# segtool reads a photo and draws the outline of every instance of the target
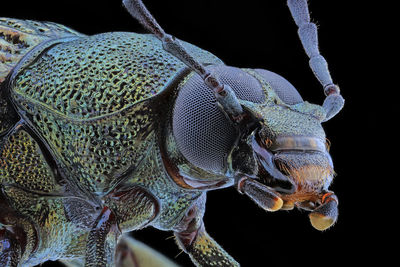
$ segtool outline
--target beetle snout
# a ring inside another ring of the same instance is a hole
[[[273,188],[278,192],[286,195],[286,197],[298,201],[302,201],[300,195],[304,193],[308,195],[318,193],[324,188],[328,188],[333,176],[333,166],[331,158],[328,152],[326,143],[319,138],[304,136],[295,136],[279,137],[273,140],[268,139],[264,140],[257,136],[253,138],[252,146],[256,154],[260,167],[259,178],[267,185]]]
[[[266,141],[262,142],[253,140],[253,147],[264,170],[268,172],[269,176],[267,176],[261,172],[259,174],[260,181],[269,187],[273,188],[279,195],[283,202],[281,209],[288,210],[294,208],[295,205],[300,208],[310,211],[309,218],[313,227],[318,230],[324,230],[330,227],[336,222],[338,215],[338,199],[332,192],[326,191],[332,181],[334,174],[332,161],[328,151],[328,145],[319,138],[300,136],[290,137],[279,137],[272,141]],[[285,183],[291,185],[290,190],[284,187]]]
[[[292,205],[306,201],[317,201],[319,194],[329,186],[334,174],[332,160],[327,150],[327,146],[325,142],[318,138],[305,136],[290,136],[286,137],[279,137],[274,140],[265,140],[255,137],[252,144],[261,168],[258,177],[264,184],[276,190],[277,192],[282,194],[282,197],[288,209]]]
[[[294,185],[296,189],[292,194],[283,196],[286,200],[294,203],[308,200],[312,201],[316,201],[317,196],[324,190],[329,187],[334,175],[332,160],[330,156],[327,152],[323,152],[319,150],[306,150],[302,151],[294,150],[281,150],[281,151],[274,153],[274,160],[275,164],[280,171],[287,176]]]
[[[288,176],[291,181],[295,184],[296,190],[291,194],[282,195],[281,197],[284,202],[282,209],[291,209],[296,205],[300,208],[311,211],[309,215],[310,221],[313,227],[318,230],[325,230],[331,226],[336,222],[338,215],[338,199],[332,192],[326,191],[332,181],[334,174],[332,160],[328,152],[328,145],[324,142],[317,138],[307,137],[280,137],[271,145],[271,149],[274,153],[274,160],[276,165],[281,172]]]

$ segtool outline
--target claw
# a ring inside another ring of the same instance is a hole
[[[322,205],[313,210],[309,215],[310,220],[313,227],[321,231],[325,230],[331,226],[336,222],[338,215],[338,200],[336,196],[331,192],[327,192],[329,193],[324,194],[321,199]]]

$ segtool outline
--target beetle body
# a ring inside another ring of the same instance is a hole
[[[231,266],[238,264],[206,233],[202,220],[205,209],[206,191],[235,186],[266,210],[290,209],[295,205],[310,209],[321,209],[313,215],[329,223],[311,219],[316,229],[324,229],[336,220],[335,207],[336,200],[327,190],[333,176],[333,166],[325,144],[325,134],[321,125],[327,113],[322,107],[304,101],[293,86],[280,76],[265,70],[242,69],[226,66],[217,57],[191,44],[179,42],[185,50],[232,91],[245,115],[242,121],[231,120],[231,116],[196,72],[187,62],[166,48],[164,43],[153,35],[117,32],[86,36],[57,24],[1,19],[4,41],[23,54],[12,59],[3,55],[0,98],[0,195],[2,212],[0,218],[1,263],[8,265],[35,265],[50,259],[77,259],[88,266],[113,264],[118,240],[122,233],[150,226],[163,230],[174,231],[179,244],[197,265]]]
[[[184,64],[162,49],[160,42],[153,36],[128,33],[107,33],[89,37],[80,37],[71,41],[54,44],[50,47],[43,46],[40,58],[34,58],[35,62],[23,63],[28,66],[14,74],[15,79],[8,82],[11,86],[6,89],[19,111],[17,123],[4,130],[2,164],[2,179],[3,191],[11,203],[18,203],[29,199],[19,200],[17,196],[12,197],[8,190],[22,190],[47,193],[52,200],[58,204],[57,208],[48,206],[49,210],[61,210],[66,198],[82,198],[83,203],[78,202],[71,205],[88,205],[89,210],[101,205],[88,196],[104,201],[117,186],[134,187],[139,186],[144,188],[157,199],[159,216],[154,224],[162,229],[172,229],[183,216],[186,210],[202,193],[184,190],[176,186],[172,180],[166,177],[160,164],[161,157],[157,151],[159,135],[157,124],[161,111],[154,108],[163,91],[168,91],[187,71]],[[52,251],[54,241],[58,239],[63,247],[73,247],[75,242],[82,242],[78,239],[71,241],[64,240],[76,235],[77,228],[73,227],[69,229],[65,225],[69,219],[66,214],[57,214],[63,221],[52,221],[50,217],[40,218],[44,224],[35,226],[42,235],[50,231],[58,234],[47,239],[51,243],[41,242],[43,253],[38,253],[38,260],[31,259],[30,264],[37,264],[49,257],[53,258],[72,257],[77,256],[66,252]],[[222,62],[210,54],[190,45],[208,64]],[[28,162],[20,159],[30,157],[33,149],[40,160],[42,166],[35,168],[27,164],[38,165],[35,161]],[[64,235],[58,235],[59,229],[49,229],[49,225],[64,225],[66,231]],[[25,215],[35,222],[40,221],[34,211],[28,209]],[[142,226],[143,222],[139,221],[128,226],[129,231]],[[52,172],[52,168],[61,168],[64,173],[59,173],[59,178]],[[32,173],[17,171],[25,168],[31,169]],[[76,71],[64,72],[72,66]],[[18,205],[29,207],[28,203],[24,202]],[[21,142],[27,147],[20,151]],[[77,54],[77,58],[71,58],[71,53]],[[88,52],[86,47],[91,47],[92,51]],[[3,116],[12,117],[10,113]],[[44,81],[41,77],[49,77]],[[88,147],[95,150],[89,152]],[[121,48],[125,45],[126,51]],[[16,163],[11,160],[18,159]]]

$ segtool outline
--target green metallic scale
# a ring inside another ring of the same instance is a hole
[[[303,101],[295,89],[282,77],[264,70],[241,69],[225,66],[221,60],[204,50],[166,35],[140,1],[123,1],[129,12],[154,34],[116,32],[86,36],[59,24],[0,18],[0,203],[0,266],[28,266],[59,259],[72,266],[126,266],[132,259],[131,254],[158,259],[163,257],[120,237],[124,233],[149,226],[168,231],[173,231],[179,245],[197,266],[239,266],[237,262],[220,247],[206,232],[202,221],[207,191],[232,186],[247,195],[265,210],[291,209],[295,206],[309,210],[311,222],[316,229],[323,230],[334,224],[337,217],[337,197],[327,189],[333,178],[333,166],[327,150],[321,122],[329,119],[339,111],[343,103],[337,87],[332,84],[322,56],[310,51],[311,64],[329,96],[322,107]],[[301,18],[307,22],[308,9],[304,1],[288,1],[294,18],[301,30]],[[152,266],[149,261],[143,261],[139,266]],[[307,44],[313,50],[313,42]]]

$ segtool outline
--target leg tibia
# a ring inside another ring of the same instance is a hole
[[[182,236],[182,233],[175,233],[175,235],[181,248],[188,253],[193,262],[198,266],[221,266],[219,267],[228,266],[240,266],[239,263],[234,260],[215,240],[208,235],[203,226],[201,226],[197,231],[196,235],[190,245],[185,247],[185,243],[187,244],[186,236]],[[184,240],[184,242],[181,241]]]
[[[116,249],[116,253],[115,257],[116,261],[116,267],[154,267],[158,266],[169,267],[179,267],[177,265],[160,253],[151,248],[144,244],[128,236],[123,235],[119,241]]]

